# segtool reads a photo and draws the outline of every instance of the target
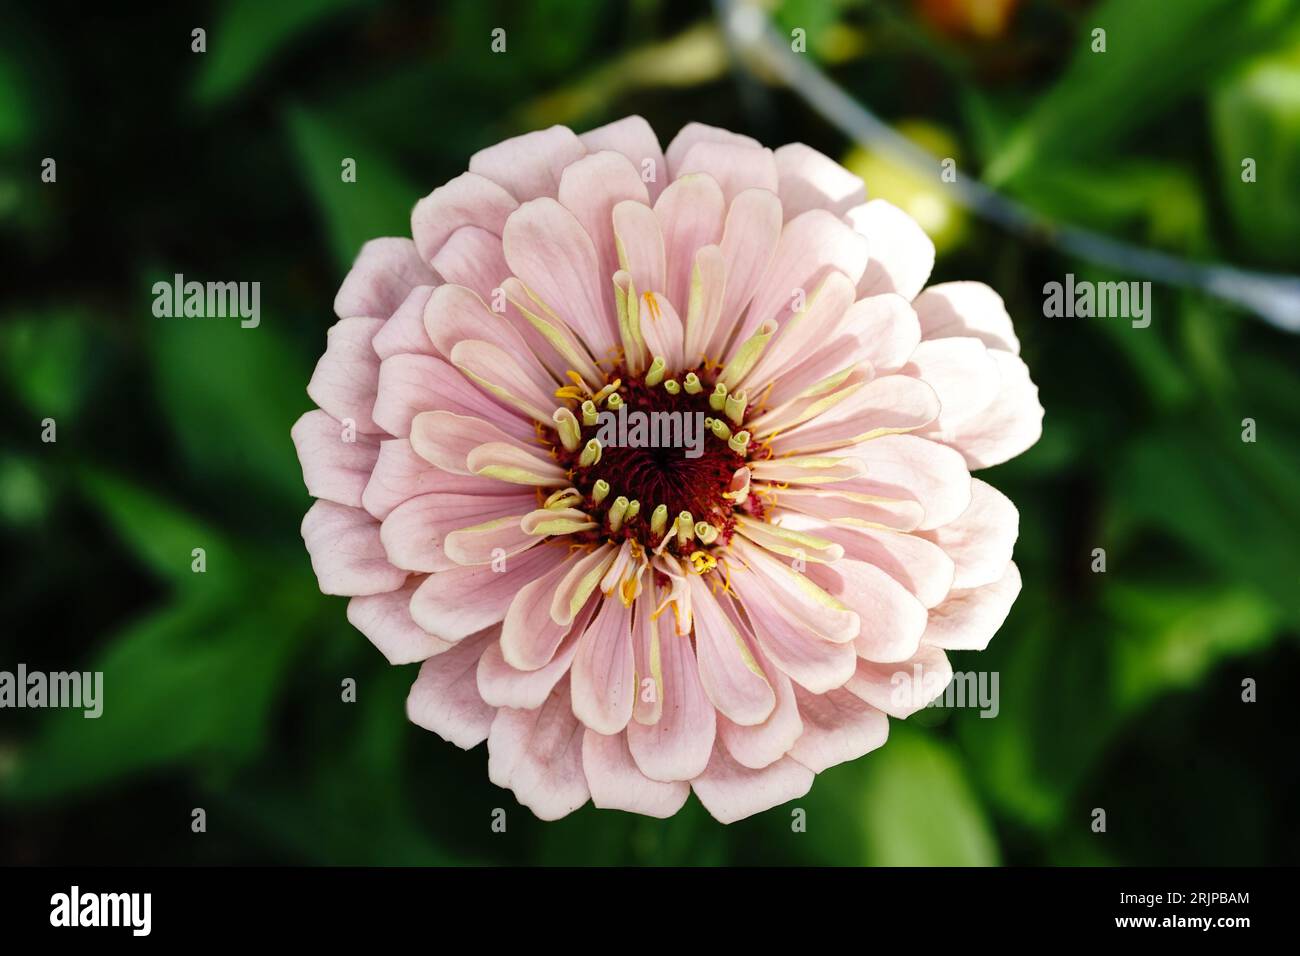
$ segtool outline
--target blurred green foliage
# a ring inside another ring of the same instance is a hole
[[[344,600],[319,595],[296,529],[308,503],[288,435],[324,337],[337,284],[364,239],[406,231],[413,201],[463,169],[471,151],[528,126],[561,121],[583,129],[634,111],[647,116],[664,140],[693,118],[843,156],[850,148],[786,92],[731,81],[706,7],[668,0],[442,4],[225,0],[193,11],[86,12],[52,2],[11,14],[0,44],[0,248],[6,275],[0,330],[4,401],[0,483],[6,613],[0,667],[103,669],[108,703],[99,721],[71,712],[5,712],[0,719],[0,861],[27,862],[862,864],[896,865],[1266,863],[1297,861],[1295,719],[1289,706],[1300,670],[1300,414],[1297,339],[1186,291],[1157,287],[1149,330],[1112,320],[1042,318],[1042,283],[1064,276],[1124,280],[971,221],[936,266],[935,279],[980,278],[1005,296],[1048,413],[1041,443],[987,476],[1020,506],[1023,595],[987,653],[954,655],[954,667],[1000,673],[1000,713],[931,710],[898,724],[882,751],[822,774],[806,798],[724,829],[693,800],[670,822],[592,810],[543,825],[487,780],[484,748],[464,753],[407,723],[402,702],[415,668],[391,668],[344,620]],[[1300,272],[1300,15],[1295,0],[1023,0],[999,33],[962,33],[963,3],[786,2],[774,10],[783,29],[801,28],[838,82],[890,121],[925,124],[959,143],[970,167],[1043,213],[1180,255]],[[169,275],[262,281],[262,325],[154,319],[148,288]],[[940,190],[912,172],[885,188]],[[191,807],[208,809],[209,833],[189,833]],[[509,809],[508,833],[489,831],[492,808]],[[1109,833],[1090,832],[1092,807],[1107,808]],[[508,53],[489,52],[493,27],[507,28]],[[39,181],[42,158],[58,159],[57,184]],[[342,679],[358,681],[358,703],[340,703]],[[1241,703],[1243,679],[1258,681],[1259,703]],[[44,418],[57,419],[58,443],[40,442]],[[207,53],[190,52],[194,27],[207,29]],[[357,183],[340,182],[342,159],[356,159]],[[206,574],[191,573],[192,549],[204,548]],[[1241,181],[1244,157],[1256,160],[1258,182]],[[1095,28],[1107,30],[1107,52],[1091,52]],[[1258,441],[1242,443],[1244,418],[1256,420]],[[806,810],[807,832],[792,831],[793,809]],[[1107,551],[1106,573],[1091,570],[1096,547]]]

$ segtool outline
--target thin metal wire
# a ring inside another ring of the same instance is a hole
[[[956,203],[1028,240],[1049,244],[1071,255],[1133,275],[1171,285],[1194,288],[1254,312],[1275,327],[1293,333],[1300,332],[1300,277],[1252,271],[1217,263],[1196,262],[1126,242],[1075,225],[1052,222],[1028,206],[1003,195],[967,175],[950,184]],[[900,134],[834,83],[809,56],[797,54],[752,0],[714,0],[721,28],[738,67],[753,73],[751,63],[760,63],[848,138],[887,154],[896,161],[917,169],[937,170],[939,159]]]

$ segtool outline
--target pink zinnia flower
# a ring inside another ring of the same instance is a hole
[[[664,152],[646,121],[632,116],[579,136],[560,126],[511,139],[473,155],[468,170],[415,205],[411,238],[379,238],[364,247],[334,302],[339,317],[307,390],[318,406],[292,429],[313,504],[301,527],[323,593],[351,596],[347,617],[395,664],[424,661],[407,702],[410,719],[465,749],[487,740],[489,777],[544,819],[560,818],[587,802],[657,816],[676,813],[692,789],[715,818],[728,823],[805,794],[817,772],[881,746],[889,715],[904,718],[938,695],[952,674],[944,651],[985,648],[1021,588],[1011,556],[1019,518],[1009,499],[968,472],[1007,460],[1036,442],[1043,415],[1002,299],[981,283],[949,283],[924,290],[934,247],[913,221],[883,200],[867,202],[861,180],[800,143],[769,151],[750,138],[695,123],[684,128]],[[710,423],[701,452],[599,443],[592,415],[618,408],[707,415]]]

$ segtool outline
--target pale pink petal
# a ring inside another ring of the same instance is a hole
[[[622,154],[611,151],[601,151],[587,156],[565,169],[560,180],[558,197],[560,202],[575,215],[592,240],[597,252],[599,264],[599,279],[608,280],[619,267],[612,222],[613,210],[624,201],[634,202],[649,210],[649,195],[635,167]]]
[[[933,388],[939,399],[940,411],[927,433],[946,442],[956,430],[967,424],[981,420],[982,414],[998,394],[1001,382],[999,369],[989,350],[977,339],[955,337],[920,342],[902,372],[921,379]]]
[[[781,759],[790,749],[803,731],[792,682],[773,662],[760,652],[756,657],[776,695],[776,707],[763,723],[751,726],[739,726],[722,715],[717,716],[717,736],[731,757],[742,766],[752,769],[761,769]]]
[[[702,142],[711,142],[760,148],[760,144],[753,138],[724,129],[696,122],[692,122],[685,125],[672,140],[665,151],[669,177],[674,180],[678,178],[680,165],[693,146]]]
[[[519,670],[506,663],[499,642],[492,645],[483,655],[479,662],[477,674],[478,689],[484,701],[493,706],[520,709],[532,709],[541,706],[557,683],[567,674],[576,649],[579,634],[575,632],[567,637],[553,658],[543,667],[533,670]]]
[[[501,644],[504,661],[511,667],[525,671],[532,671],[543,667],[551,661],[564,638],[583,618],[558,624],[551,619],[550,608],[556,592],[561,582],[571,569],[576,559],[570,555],[558,562],[554,568],[519,590],[510,603],[503,625]]]
[[[486,630],[467,639],[443,653],[424,661],[408,696],[406,713],[411,721],[463,749],[470,749],[487,738],[496,710],[484,703],[478,693],[476,683],[476,671],[479,657],[496,638],[494,630]]]
[[[1018,355],[1020,347],[1011,319],[1000,295],[984,283],[967,281],[937,284],[926,289],[913,301],[925,339],[935,339],[957,336],[979,338],[989,349],[1000,349]]]
[[[497,235],[502,235],[507,218],[518,206],[517,201],[503,188],[489,179],[467,171],[438,188],[417,203],[412,212],[412,234],[422,262],[431,262],[452,234],[464,226],[475,226]]]
[[[558,683],[542,706],[533,710],[500,709],[492,723],[488,738],[489,758],[489,777],[496,785],[512,789],[518,800],[542,820],[560,819],[583,805],[590,795],[582,765],[582,748],[585,729],[572,713],[567,676]]]
[[[422,661],[444,652],[453,646],[420,629],[411,617],[409,609],[410,598],[424,578],[413,575],[400,589],[386,593],[354,597],[348,602],[347,617],[350,623],[369,639],[391,664],[397,665]]]
[[[403,353],[424,354],[433,354],[433,348],[424,329],[423,312],[434,287],[430,285],[422,285],[414,288],[375,335],[371,345],[381,360]]]
[[[519,517],[535,507],[536,499],[533,493],[521,493],[511,496],[487,496],[444,494],[430,494],[410,499],[393,510],[381,524],[381,536],[389,561],[396,566],[412,571],[429,572],[446,570],[460,563],[444,551],[444,541],[452,532],[507,516]],[[514,551],[522,550],[530,542],[526,535]]]
[[[508,407],[469,380],[457,369],[439,357],[426,355],[395,355],[381,363],[376,402],[378,419],[399,432],[389,432],[403,438],[411,434],[413,418],[422,412],[439,411],[465,417],[490,419],[495,430],[523,442],[532,443],[536,436],[535,425],[517,410]]]
[[[362,494],[362,506],[374,517],[382,521],[397,505],[416,496],[435,493],[470,494],[493,496],[516,494],[518,487],[491,479],[470,475],[453,474],[436,467],[415,453],[407,439],[381,441],[377,461]]]
[[[926,644],[939,648],[962,650],[983,650],[1004,621],[1021,589],[1021,578],[1017,567],[1013,561],[998,581],[978,588],[953,591],[945,602],[932,610],[924,638]]]
[[[364,490],[379,456],[380,441],[376,436],[353,433],[325,412],[315,409],[300,417],[290,431],[303,472],[304,482],[310,495],[353,507],[360,507]]]
[[[782,207],[777,195],[765,190],[751,190],[740,194],[732,203],[727,213],[720,247],[725,266],[725,289],[719,320],[715,332],[705,344],[705,354],[715,361],[721,360],[742,312],[750,302],[759,282],[769,269],[781,238],[782,228]]]
[[[447,641],[458,642],[477,631],[502,621],[513,598],[520,589],[552,568],[564,555],[559,549],[540,545],[497,564],[455,568],[430,575],[414,593],[410,603],[411,614],[416,623],[426,631]]]
[[[613,208],[612,217],[620,267],[630,275],[634,291],[640,294],[649,291],[665,292],[667,287],[666,254],[662,232],[657,218],[651,208],[639,202],[623,201]]]
[[[813,785],[814,773],[802,764],[788,757],[784,757],[762,769],[755,770],[744,767],[735,761],[719,743],[705,772],[691,782],[692,788],[710,814],[721,823],[731,823],[805,795]]]
[[[1018,356],[993,348],[988,353],[998,367],[1000,375],[1000,390],[990,405],[976,418],[961,424],[941,437],[944,442],[961,452],[971,470],[1000,464],[1020,454],[1036,443],[1041,436],[1044,411],[1038,397],[1038,388],[1031,380],[1027,366]]]
[[[927,529],[941,526],[954,520],[965,511],[971,501],[971,479],[962,456],[944,445],[912,435],[885,435],[839,450],[835,454],[854,458],[866,468],[865,477],[853,481],[854,490],[894,497],[915,498],[925,510],[925,518],[919,527]]]
[[[790,757],[817,773],[847,761],[854,760],[883,745],[888,735],[888,720],[885,714],[846,690],[838,690],[817,696],[796,687],[795,692],[805,730],[790,752]]]
[[[395,590],[404,584],[407,572],[393,566],[387,559],[380,537],[380,524],[364,511],[319,499],[306,513],[300,528],[322,593],[352,596],[377,594]]]
[[[505,226],[503,241],[506,259],[514,275],[568,324],[597,356],[605,356],[617,347],[612,289],[608,287],[609,277],[602,279],[595,245],[575,216],[555,200],[543,198],[527,202],[511,215]]]
[[[917,314],[903,297],[890,293],[861,298],[848,310],[845,319],[846,327],[859,330],[864,347],[863,356],[880,373],[896,371],[904,366],[922,339]]]
[[[571,688],[574,713],[586,726],[599,733],[614,734],[623,731],[631,717],[635,690],[635,679],[632,640],[632,611],[618,600],[607,598],[579,640],[571,671]]]
[[[912,658],[906,661],[891,663],[880,663],[859,659],[857,671],[854,677],[845,685],[845,689],[890,716],[903,719],[922,709],[943,693],[952,678],[952,668],[943,650],[923,644]]]
[[[776,149],[774,155],[779,178],[779,193],[786,221],[811,209],[824,209],[843,217],[851,208],[865,201],[865,186],[861,179],[823,154],[801,143],[791,143]]]
[[[887,375],[875,379],[813,419],[779,434],[771,442],[772,450],[781,455],[836,449],[836,454],[843,454],[842,448],[883,436],[920,429],[941,415],[940,401],[930,383],[905,375]]]
[[[935,247],[922,228],[905,212],[885,200],[876,199],[848,211],[847,218],[855,230],[867,239],[869,260],[858,286],[859,297],[875,296],[885,293],[896,293],[909,301],[923,288],[935,263]]]
[[[496,420],[505,425],[507,420],[498,418],[493,422],[468,414],[459,414],[444,410],[421,412],[411,422],[410,444],[415,453],[428,462],[446,471],[463,475],[473,475],[467,459],[470,453],[485,443],[513,443],[523,449],[522,440],[497,427]]]
[[[838,643],[823,638],[808,627],[776,599],[772,585],[761,575],[744,569],[737,569],[732,573],[731,584],[739,597],[758,643],[764,653],[779,669],[796,682],[815,693],[823,693],[843,685],[854,673],[857,656],[852,642]]]
[[[966,511],[954,521],[921,534],[942,548],[955,562],[955,573],[952,588],[968,589],[989,584],[1001,578],[1010,562],[1019,527],[1019,514],[1013,503],[995,488],[978,479],[972,479],[972,500]]]
[[[794,312],[796,290],[801,290],[806,298],[819,286],[831,269],[838,270],[856,285],[867,263],[867,245],[865,240],[832,214],[824,210],[810,210],[785,223],[774,258],[755,292],[749,310],[732,346],[743,341],[767,319],[784,321]]]
[[[660,627],[660,658],[662,697],[659,720],[651,726],[634,721],[628,725],[627,733],[630,751],[642,773],[656,781],[688,781],[703,771],[708,762],[716,731],[716,713],[701,684],[694,650],[688,637],[675,635],[671,627]]]
[[[658,140],[652,128],[642,117],[633,115],[581,134],[578,138],[589,151],[612,150],[620,153],[631,161],[647,187],[651,202],[655,200],[669,179],[665,159]]]
[[[373,337],[383,325],[383,319],[355,317],[342,319],[328,330],[326,350],[318,362],[307,388],[307,393],[318,406],[336,419],[348,423],[354,423],[358,431],[373,434],[383,430],[372,418],[372,414],[379,375],[380,361],[371,344]]]
[[[859,655],[875,661],[905,660],[914,654],[927,625],[927,609],[912,593],[881,569],[866,562],[845,558],[832,565],[808,565],[807,576],[846,606],[856,611],[861,623],[854,645]]]
[[[670,817],[682,807],[690,793],[688,782],[662,782],[651,779],[641,772],[628,749],[627,736],[622,733],[606,736],[588,728],[584,736],[583,764],[593,804],[599,808],[623,810],[660,818]]]
[[[540,364],[518,330],[503,314],[492,312],[476,292],[463,286],[447,284],[439,288],[431,295],[423,316],[423,323],[429,340],[439,353],[449,358],[462,341],[482,340],[506,351],[531,383],[547,395],[555,389],[556,381]]]
[[[678,310],[684,312],[688,306],[689,289],[695,256],[700,248],[718,243],[722,237],[724,216],[726,208],[722,191],[714,179],[706,174],[693,174],[685,178],[677,179],[666,188],[655,203],[654,212],[660,226],[666,251],[666,295]]]
[[[800,622],[812,632],[829,641],[842,644],[852,641],[859,633],[860,622],[856,612],[817,585],[812,576],[813,570],[829,568],[825,565],[809,564],[805,573],[796,572],[781,559],[737,536],[730,542],[736,555],[754,574],[754,578],[746,579],[744,586],[752,592],[759,587],[767,587],[773,603],[784,611],[787,617]]]
[[[570,129],[557,125],[547,129],[534,131],[508,139],[479,151],[470,157],[469,170],[502,185],[521,203],[542,196],[554,198],[557,194],[561,174],[566,167],[582,158],[587,150]]]
[[[500,402],[546,425],[550,425],[556,402],[550,387],[539,384],[540,370],[532,377],[527,370],[529,360],[519,353],[486,341],[475,339],[458,341],[449,354],[452,363],[469,378]]]
[[[656,293],[649,293],[642,299],[639,314],[639,328],[651,356],[664,358],[669,376],[686,370],[683,364],[684,328],[677,311],[669,300]]]
[[[737,195],[747,189],[758,188],[776,192],[778,187],[777,164],[770,149],[720,142],[700,142],[691,147],[685,155],[676,176],[680,178],[695,173],[709,174],[722,189],[725,204],[728,206]]]
[[[796,527],[840,544],[848,558],[867,562],[880,568],[918,597],[925,608],[933,607],[942,601],[953,585],[955,567],[953,559],[940,547],[919,534],[912,534],[890,529],[833,525],[818,522],[802,525],[795,522]]]
[[[690,575],[688,580],[701,682],[706,693],[719,712],[738,724],[749,726],[761,723],[771,714],[776,702],[775,694],[741,633],[724,613],[704,582],[696,575]]]
[[[446,282],[471,289],[483,300],[490,303],[501,284],[511,273],[504,259],[501,236],[476,226],[468,225],[455,229],[432,260],[433,267]]]
[[[334,310],[340,318],[363,317],[388,319],[416,285],[433,285],[436,279],[417,252],[413,241],[403,238],[382,238],[369,241],[363,245],[352,268],[344,280],[335,299]]]

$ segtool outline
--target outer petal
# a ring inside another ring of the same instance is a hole
[[[682,807],[691,791],[687,782],[660,782],[647,777],[640,771],[629,750],[626,735],[621,733],[606,737],[588,728],[584,736],[583,751],[583,765],[593,804],[603,809],[618,809],[660,818],[670,817]]]
[[[504,187],[521,203],[542,196],[554,198],[557,194],[561,175],[564,169],[584,156],[587,150],[570,129],[557,125],[547,129],[534,131],[508,139],[475,153],[469,161],[469,171],[488,178]]]
[[[486,739],[494,716],[494,709],[484,703],[478,694],[475,676],[479,657],[495,639],[495,631],[489,630],[475,635],[436,657],[425,660],[407,698],[407,712],[410,720],[464,749],[469,749]]]
[[[518,203],[510,193],[490,179],[472,172],[466,172],[448,182],[417,203],[412,213],[412,235],[422,261],[431,262],[454,232],[465,226],[475,226],[499,236],[503,231],[507,217],[517,208]]]
[[[899,208],[881,199],[876,199],[850,210],[847,216],[854,229],[868,240],[869,261],[858,285],[859,297],[896,293],[911,300],[923,287],[935,263],[935,249],[933,243],[918,224]]]
[[[586,726],[599,733],[612,734],[621,732],[631,718],[635,688],[632,637],[632,611],[617,600],[607,598],[602,604],[595,618],[580,638],[572,669],[572,700],[574,713]]]
[[[381,238],[369,241],[363,245],[353,266],[345,278],[335,299],[334,308],[340,318],[360,317],[389,318],[416,285],[433,285],[435,277],[420,257],[412,240],[403,238]]]
[[[1038,388],[1030,378],[1028,368],[1019,357],[1000,350],[990,350],[988,354],[999,368],[1001,383],[999,392],[990,405],[977,417],[961,424],[943,435],[942,440],[961,452],[970,468],[977,469],[1000,464],[1020,454],[1036,443],[1041,435],[1044,412],[1038,398]]]
[[[556,549],[541,545],[509,559],[505,571],[499,572],[487,565],[460,567],[430,575],[414,593],[410,605],[412,617],[421,628],[447,641],[459,641],[480,630],[502,621],[513,597],[519,589],[548,570],[563,557]]]
[[[724,824],[736,821],[805,795],[812,785],[814,773],[804,765],[787,756],[758,771],[740,766],[720,744],[715,746],[714,754],[705,772],[692,781],[692,788],[711,815]]]
[[[553,820],[565,816],[584,804],[590,795],[582,764],[582,749],[585,729],[573,714],[570,704],[569,682],[566,677],[558,683],[542,706],[534,710],[500,709],[493,721],[488,739],[489,757],[489,777],[496,785],[513,790],[520,803],[530,808],[541,820]]]
[[[352,507],[360,507],[363,492],[378,459],[380,443],[378,437],[360,434],[350,436],[355,440],[348,441],[349,433],[340,423],[323,411],[313,410],[300,417],[291,430],[309,495]]]
[[[865,200],[865,186],[861,179],[823,154],[801,143],[791,143],[778,148],[774,153],[779,179],[779,193],[786,221],[813,208],[825,209],[839,216],[843,216]]]
[[[838,690],[822,695],[815,695],[796,687],[796,695],[805,730],[789,755],[816,773],[850,760],[856,759],[884,744],[888,734],[888,719],[883,713],[846,690]]]
[[[646,184],[652,203],[669,181],[667,167],[662,149],[652,128],[641,116],[632,115],[584,133],[579,138],[589,151],[612,150],[621,153],[633,163]]]
[[[374,595],[354,597],[348,602],[347,615],[349,622],[370,640],[393,665],[422,661],[446,651],[453,646],[427,633],[416,625],[409,612],[410,597],[424,578],[414,575],[404,586],[395,591]]]
[[[373,337],[383,325],[383,319],[357,318],[342,319],[329,329],[326,351],[319,360],[307,389],[308,394],[317,405],[338,420],[355,422],[358,431],[371,434],[383,431],[371,418],[378,384],[380,361],[371,344]]]
[[[1002,298],[992,289],[983,283],[966,281],[945,283],[932,286],[916,297],[913,305],[917,312],[925,339],[936,339],[955,336],[979,338],[987,347],[1019,354],[1020,345]]]
[[[954,588],[967,589],[989,584],[1001,578],[1011,560],[1012,550],[1018,535],[1019,515],[1013,503],[995,488],[978,479],[972,479],[972,503],[959,518],[948,524],[921,534],[938,545],[955,561]]]
[[[1013,561],[998,581],[980,588],[954,591],[944,603],[933,609],[923,640],[925,644],[940,648],[964,650],[983,650],[1003,623],[1021,589],[1021,578],[1017,567]]]
[[[309,509],[302,522],[301,530],[322,593],[349,596],[378,594],[395,590],[405,582],[407,572],[395,567],[388,562],[380,537],[380,524],[363,510],[320,500]]]
[[[952,667],[942,649],[923,645],[910,660],[893,663],[879,663],[860,659],[855,677],[843,688],[884,713],[900,719],[905,718],[922,709],[943,693],[953,676]]]

